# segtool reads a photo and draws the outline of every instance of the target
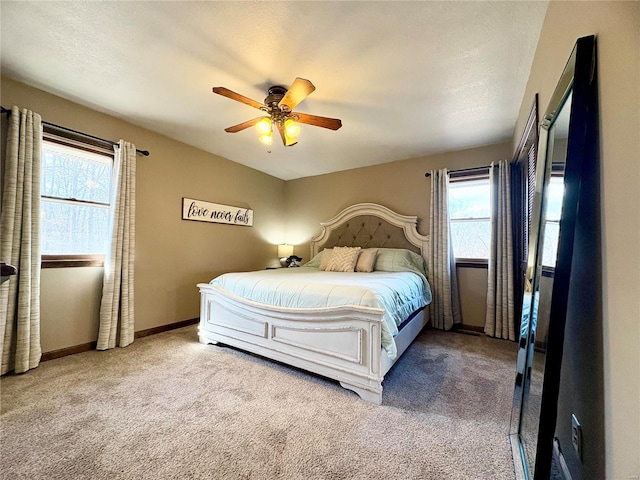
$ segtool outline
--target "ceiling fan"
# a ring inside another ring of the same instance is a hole
[[[272,134],[274,124],[280,135],[283,143],[287,147],[297,144],[297,136],[300,130],[298,123],[308,124],[337,131],[342,125],[341,120],[302,113],[292,111],[297,105],[315,90],[315,86],[308,80],[297,77],[289,89],[282,86],[273,86],[268,89],[268,94],[263,103],[256,101],[232,91],[224,87],[214,87],[212,92],[261,110],[267,114],[224,129],[229,133],[236,133],[255,125],[260,133],[259,140],[268,145],[272,144]]]

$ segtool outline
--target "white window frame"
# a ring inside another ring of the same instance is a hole
[[[476,171],[472,173],[461,173],[451,172],[449,180],[449,185],[457,183],[477,182],[480,181],[486,182],[490,190],[490,181],[489,170],[487,166],[487,169],[480,172]],[[488,264],[488,258],[476,257],[459,257],[455,256],[455,262],[458,267],[462,266],[467,267],[487,268]],[[491,223],[491,216],[485,217],[476,217],[449,219],[450,225],[454,223],[459,223],[471,221],[486,221]]]

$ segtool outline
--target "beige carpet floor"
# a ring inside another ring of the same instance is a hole
[[[335,382],[229,348],[198,344],[195,326],[140,339],[127,348],[102,352],[92,351],[46,362],[26,374],[1,378],[1,429],[0,464],[2,479],[343,479],[512,480],[514,476],[508,436],[517,344],[488,338],[425,329],[384,380],[383,406],[370,405]]]

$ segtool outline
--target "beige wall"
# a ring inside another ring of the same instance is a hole
[[[31,109],[41,114],[43,120],[112,140],[125,139],[152,153],[149,157],[138,156],[137,166],[136,199],[137,203],[136,226],[135,305],[136,331],[197,317],[199,313],[199,296],[196,285],[226,271],[259,269],[278,261],[275,244],[282,241],[284,230],[281,213],[285,211],[283,181],[117,119],[6,78],[1,79],[1,104],[6,107],[14,105]],[[97,325],[96,294],[101,288],[101,269],[69,268],[65,269],[44,269],[42,277],[42,345],[45,352],[96,340]],[[181,220],[181,200],[182,196],[254,209],[254,227],[246,227],[186,221]]]
[[[640,2],[568,2],[552,1],[549,6],[534,59],[514,138],[515,143],[524,124],[534,94],[538,91],[541,110],[545,109],[577,38],[596,34],[598,46],[601,141],[602,237],[605,404],[605,450],[607,479],[617,480],[640,478],[640,334],[640,297],[638,290],[640,277],[640,142]]]
[[[308,260],[309,252],[309,239],[319,233],[319,222],[329,219],[347,206],[361,202],[372,202],[382,204],[402,214],[419,216],[418,231],[423,234],[428,234],[429,227],[430,179],[425,177],[426,172],[439,168],[457,169],[484,165],[513,156],[511,144],[506,143],[440,154],[311,177],[288,181],[285,186],[288,223],[287,228],[287,241],[297,246],[296,253]]]
[[[487,268],[479,268],[457,267],[457,270],[462,319],[462,325],[483,328],[484,328],[486,317],[487,285],[488,281],[488,272]]]
[[[288,181],[285,186],[288,223],[287,228],[287,242],[296,245],[296,254],[308,260],[310,255],[308,239],[319,233],[318,223],[330,218],[347,206],[361,202],[372,202],[382,204],[402,214],[419,216],[418,231],[423,234],[429,234],[430,179],[423,175],[430,170],[443,168],[456,169],[487,165],[494,161],[512,157],[512,146],[506,143],[446,153],[323,175]],[[486,310],[487,269],[469,269],[459,268],[460,293],[462,304],[463,323],[483,327]]]

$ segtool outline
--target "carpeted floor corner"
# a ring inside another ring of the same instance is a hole
[[[513,480],[514,474],[508,437],[517,345],[511,342],[426,329],[387,375],[384,383],[383,406],[374,406],[329,380],[229,348],[198,344],[195,325],[138,340],[129,347],[105,352],[92,351],[47,362],[25,374],[0,379],[2,409],[1,420],[0,471],[3,479],[340,479]]]

